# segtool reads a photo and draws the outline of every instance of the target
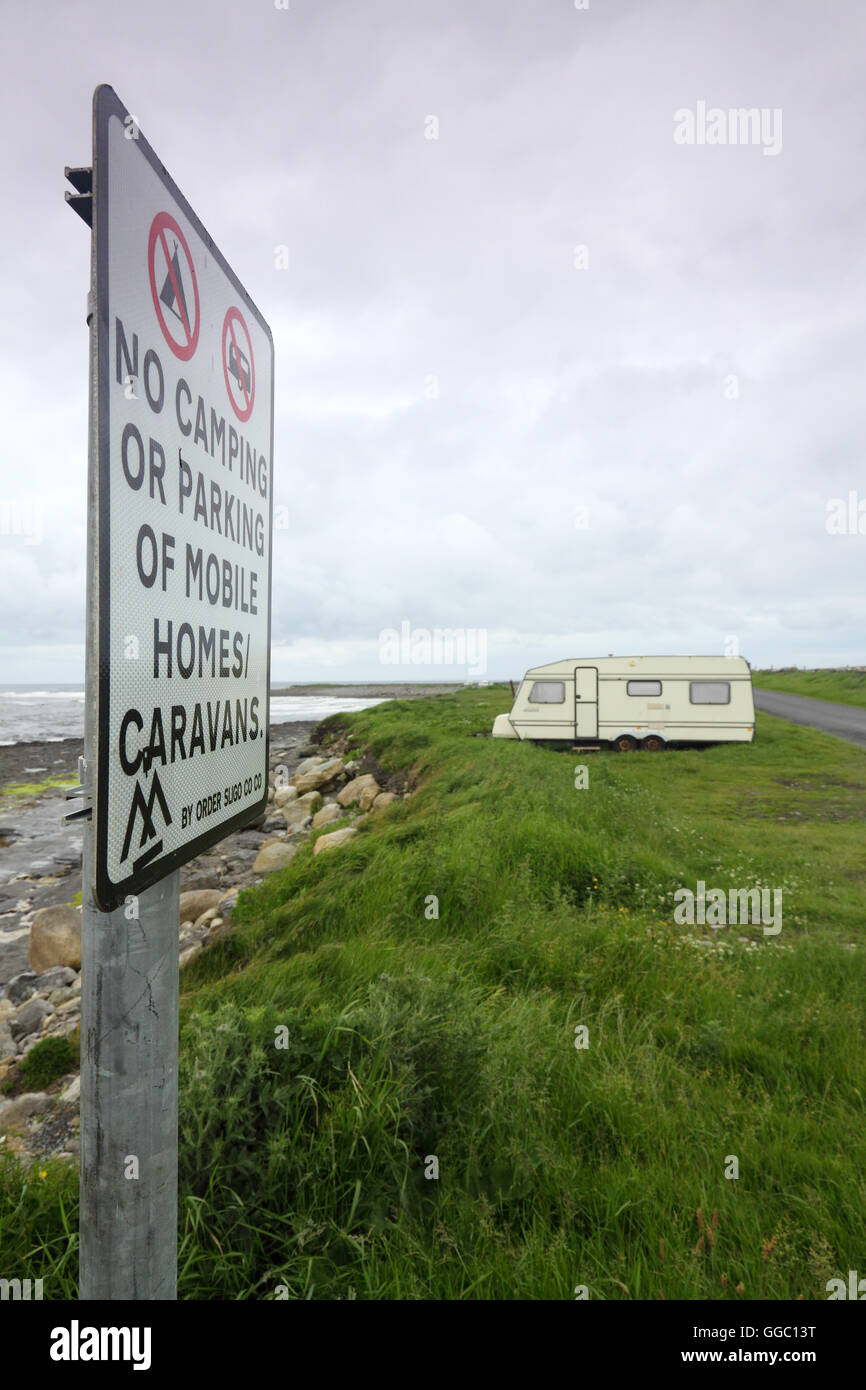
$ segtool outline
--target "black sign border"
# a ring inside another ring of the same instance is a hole
[[[109,261],[108,228],[109,185],[108,134],[110,119],[134,120],[110,85],[100,84],[93,94],[93,235],[96,240],[97,383],[98,414],[97,443],[98,522],[98,612],[97,775],[95,789],[95,853],[94,894],[99,908],[107,913],[122,905],[127,895],[140,893],[262,813],[267,804],[268,781],[265,775],[261,800],[118,883],[108,876],[108,807],[110,660],[110,464],[109,397],[111,367],[108,274]],[[264,715],[266,770],[270,761],[271,621],[274,452],[274,345],[270,327],[135,122],[136,145],[208,250],[266,336],[270,346],[271,402],[269,477],[269,562],[268,567],[267,682]]]

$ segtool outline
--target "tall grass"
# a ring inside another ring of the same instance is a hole
[[[567,754],[475,737],[508,702],[502,691],[472,691],[384,705],[336,722],[388,770],[418,781],[414,795],[366,821],[350,845],[315,858],[310,848],[239,901],[234,933],[184,970],[182,999],[179,1289],[182,1298],[570,1299],[580,1284],[595,1298],[826,1299],[826,1280],[863,1264],[866,1153],[862,904],[866,753],[761,714],[755,745],[655,754]],[[21,1179],[9,1166],[0,1183],[4,1273],[44,1277],[46,1298],[72,1287],[74,1176]],[[774,938],[749,925],[714,932],[673,921],[673,891],[701,880],[715,887],[783,887],[783,931]],[[575,789],[574,765],[588,765],[589,788]]]

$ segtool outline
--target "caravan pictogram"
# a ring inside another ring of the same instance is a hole
[[[225,316],[222,334],[222,351],[224,375],[227,392],[236,416],[242,422],[249,420],[253,409],[255,394],[255,370],[251,337],[246,322],[237,307],[230,307]]]
[[[197,279],[189,246],[177,221],[168,212],[161,212],[152,220],[148,248],[148,267],[152,298],[162,333],[173,353],[182,361],[188,361],[194,354],[198,341],[200,325],[200,305]]]

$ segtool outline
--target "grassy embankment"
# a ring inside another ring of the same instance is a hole
[[[866,672],[816,669],[810,670],[781,672],[756,670],[751,673],[755,687],[866,708]]]
[[[315,858],[310,848],[240,901],[235,932],[184,970],[182,990],[179,1296],[186,1298],[271,1298],[282,1284],[293,1298],[573,1298],[577,1284],[602,1299],[826,1299],[826,1280],[866,1266],[866,1167],[863,907],[866,752],[760,714],[756,744],[657,754],[567,754],[471,736],[511,701],[498,689],[387,704],[337,722],[390,771],[413,769],[415,795],[365,822],[352,844]],[[75,1296],[75,1176],[50,1164],[26,1178],[0,1164],[0,1235],[4,1274],[45,1278],[45,1298]],[[701,929],[674,925],[671,894],[702,879],[710,886],[783,888],[783,932],[774,938],[754,928]],[[574,788],[575,763],[589,767],[589,788]],[[589,1048],[574,1048],[576,1025],[589,1028]],[[424,1178],[429,1155],[438,1157],[439,1179]],[[733,1154],[740,1178],[724,1177]],[[281,1025],[289,1046],[273,1046]]]

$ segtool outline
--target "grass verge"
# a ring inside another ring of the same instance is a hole
[[[188,966],[182,979],[179,1292],[182,1298],[571,1299],[578,1284],[602,1299],[826,1299],[826,1280],[863,1266],[866,1198],[863,899],[866,752],[760,713],[755,744],[648,754],[570,754],[475,737],[510,702],[504,690],[487,689],[386,704],[325,726],[354,745],[417,791],[364,822],[352,843],[320,857],[307,846],[289,866],[240,898],[233,932]],[[45,1167],[43,1179],[0,1164],[0,1235],[6,1276],[43,1277],[46,1298],[74,1296],[75,1174]],[[772,938],[751,924],[714,931],[675,923],[672,894],[703,879],[709,887],[783,889],[783,931]],[[588,766],[589,787],[575,789],[575,764]]]
[[[755,687],[866,708],[866,671],[855,671],[818,669],[798,671],[753,671],[753,682]]]

